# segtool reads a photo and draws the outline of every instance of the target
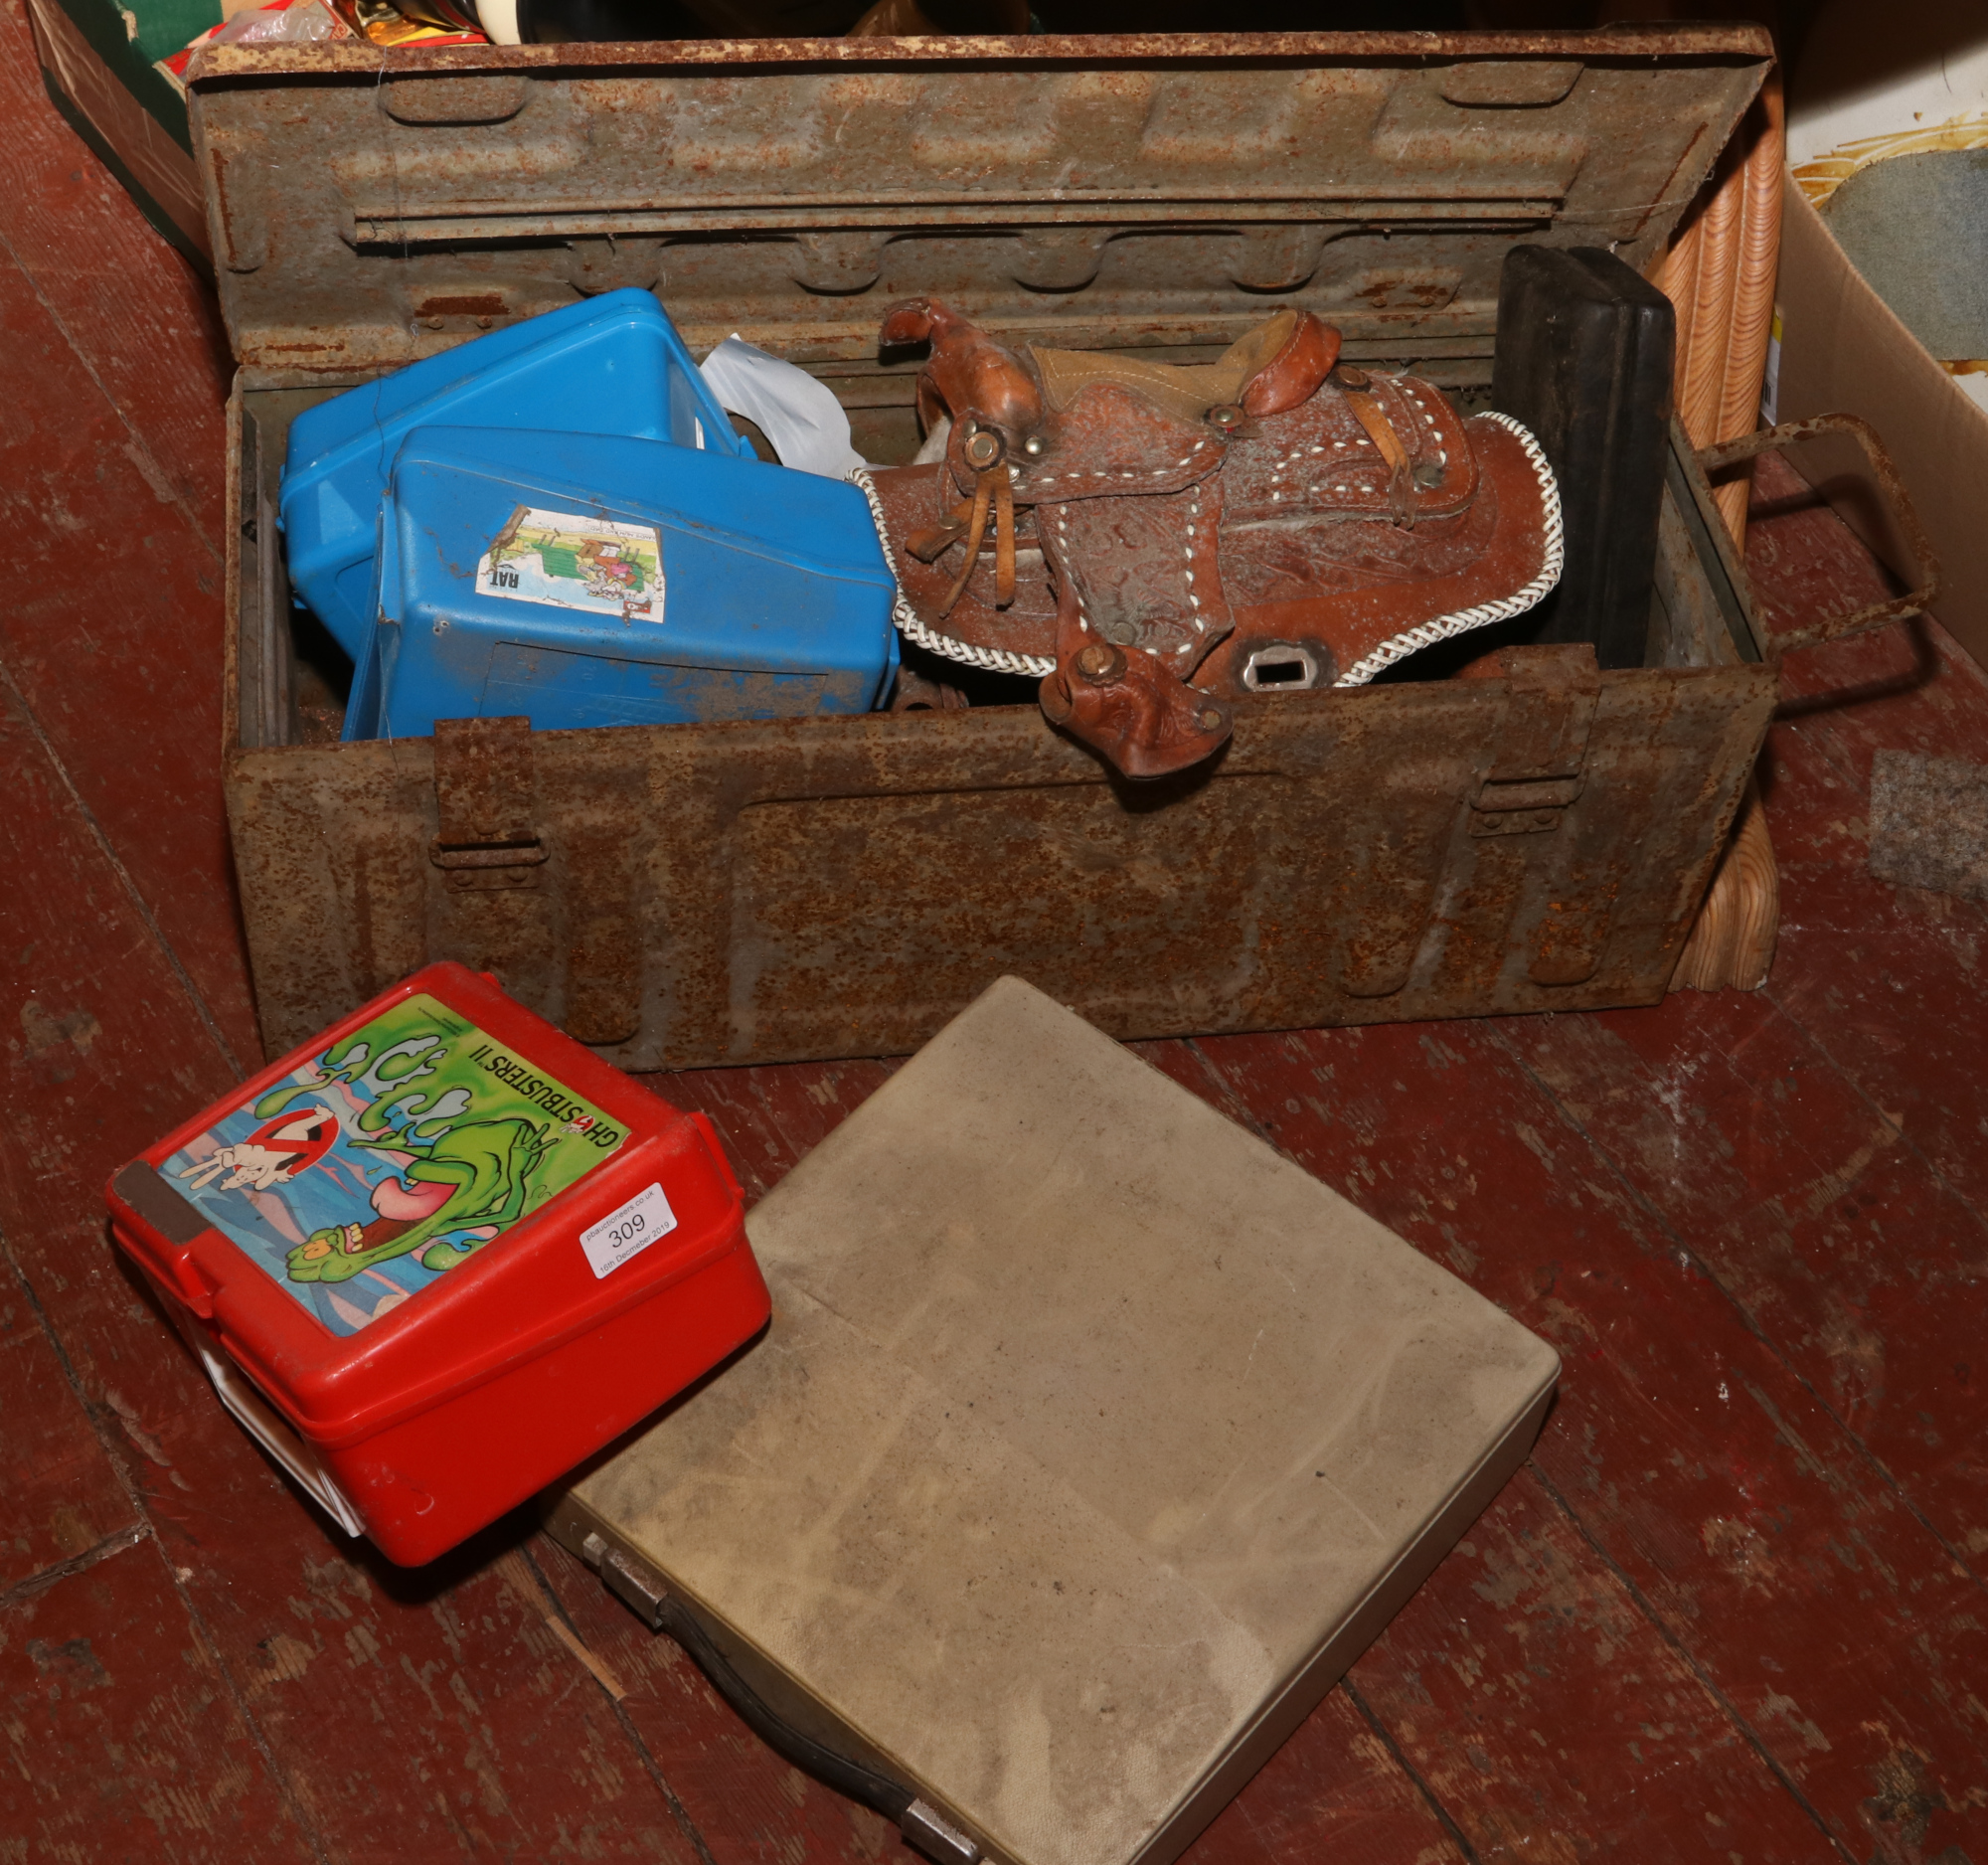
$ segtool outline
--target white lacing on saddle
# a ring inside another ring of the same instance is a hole
[[[1387,667],[1413,652],[1468,631],[1527,612],[1558,585],[1564,562],[1564,521],[1556,479],[1539,443],[1529,429],[1511,416],[1494,412],[1485,417],[1511,430],[1519,439],[1538,476],[1542,494],[1545,555],[1540,573],[1514,594],[1421,623],[1386,641],[1358,661],[1335,684],[1340,688],[1364,685]]]
[[[906,638],[938,655],[963,664],[992,671],[1041,678],[1054,671],[1055,658],[973,645],[940,633],[924,624],[913,611],[898,582],[883,510],[869,473],[860,468],[852,468],[847,476],[865,495],[894,586],[894,622]]]

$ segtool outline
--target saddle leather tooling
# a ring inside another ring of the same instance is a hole
[[[943,458],[869,475],[881,535],[900,586],[898,623],[910,638],[957,662],[1038,676],[1044,713],[1132,777],[1157,777],[1206,760],[1230,737],[1233,699],[1249,692],[1358,685],[1417,647],[1526,610],[1555,586],[1561,566],[1559,502],[1551,471],[1529,432],[1501,414],[1462,419],[1431,383],[1339,365],[1340,334],[1307,311],[1283,309],[1210,365],[1169,367],[1118,354],[1008,348],[940,303],[916,298],[892,307],[881,330],[886,347],[930,341],[916,396],[930,445],[943,430]]]

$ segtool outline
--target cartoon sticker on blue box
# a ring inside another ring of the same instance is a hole
[[[481,593],[622,617],[662,621],[664,596],[660,533],[656,527],[611,521],[601,517],[520,506],[516,509],[476,567],[476,587]]]
[[[166,1162],[163,1171],[232,1241],[334,1334],[351,1335],[436,1281],[608,1159],[626,1136],[599,1108],[510,1053],[461,1015],[426,994],[417,994],[336,1042],[280,1085],[239,1106]]]

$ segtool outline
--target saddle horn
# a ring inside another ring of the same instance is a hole
[[[889,307],[880,332],[880,344],[887,348],[929,341],[932,355],[919,376],[919,407],[929,428],[935,415],[934,401],[955,421],[968,417],[1017,436],[1031,432],[1043,420],[1041,392],[1021,358],[944,304],[931,299],[913,298]]]

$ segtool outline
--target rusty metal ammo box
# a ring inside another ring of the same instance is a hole
[[[1411,365],[1467,400],[1488,385],[1500,260],[1515,241],[1609,247],[1641,270],[1657,255],[1761,83],[1772,49],[1757,28],[1670,27],[1572,35],[1367,35],[766,41],[379,53],[368,47],[208,54],[193,83],[195,133],[239,378],[231,439],[241,525],[230,541],[228,804],[265,1045],[277,1054],[428,958],[460,958],[629,1070],[911,1051],[1002,973],[1018,973],[1121,1038],[1643,1003],[1663,995],[1765,731],[1776,682],[1751,633],[1744,583],[1687,452],[1676,448],[1648,665],[1596,675],[1552,652],[1501,681],[1403,681],[1344,692],[1267,692],[1237,703],[1235,740],[1214,767],[1144,787],[1121,782],[1024,703],[953,711],[532,734],[500,720],[443,727],[434,739],[341,745],[286,587],[273,506],[288,421],[314,399],[482,331],[612,286],[654,287],[697,352],[734,332],[813,368],[850,407],[858,448],[879,461],[911,455],[912,364],[879,359],[882,307],[913,291],[941,296],[1003,336],[1203,361],[1285,302],[1316,309],[1363,363]]]

